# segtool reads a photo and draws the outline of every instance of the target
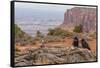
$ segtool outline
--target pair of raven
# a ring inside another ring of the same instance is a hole
[[[86,49],[91,50],[89,46],[89,45],[85,39],[81,39],[82,48],[88,48]],[[76,37],[74,37],[73,42],[73,46],[75,47],[79,47],[79,39]]]

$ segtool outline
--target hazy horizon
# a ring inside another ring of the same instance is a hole
[[[74,7],[85,7],[83,6],[78,6],[64,5],[50,4],[44,4],[32,3],[28,3],[16,2],[15,5],[15,24],[16,24],[25,32],[31,35],[34,35],[35,34],[37,30],[39,30],[44,33],[47,33],[47,31],[49,28],[53,28],[61,24],[62,22],[63,24],[64,14],[67,10],[68,9],[70,9]]]
[[[44,4],[30,3],[17,3],[16,1],[15,6],[15,22],[22,30],[31,35],[34,35],[38,29],[39,30],[41,31],[39,32],[46,33],[48,32],[46,31],[50,28],[53,28],[57,26],[58,25],[60,25],[63,21],[64,17],[64,13],[66,10],[71,8],[73,6],[58,5]],[[41,24],[39,25],[33,25],[35,24]],[[32,25],[27,25],[29,24],[34,24]]]

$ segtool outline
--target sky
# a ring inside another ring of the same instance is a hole
[[[57,19],[57,20],[61,19],[62,21],[64,14],[64,12],[68,9],[72,8],[73,6],[58,5],[44,4],[30,3],[21,3],[23,2],[19,3],[21,2],[16,2],[15,5],[15,14],[16,20],[23,19],[21,18],[26,19],[27,18],[28,20],[28,18],[32,19],[30,18],[34,19],[32,18],[36,19],[40,18],[41,19]]]

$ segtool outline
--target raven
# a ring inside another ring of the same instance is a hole
[[[83,48],[87,48],[87,49],[91,50],[89,46],[89,45],[85,39],[82,39],[81,42]]]
[[[74,37],[73,42],[74,43],[72,43],[74,47],[78,47],[79,45],[79,39],[76,37]]]

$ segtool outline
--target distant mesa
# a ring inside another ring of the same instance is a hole
[[[83,32],[95,32],[96,30],[96,8],[91,8],[77,7],[73,7],[75,8],[68,9],[64,14],[64,20],[62,24],[60,26],[61,28],[66,29],[71,31],[74,27],[80,25],[81,23],[83,30]],[[69,28],[70,28],[70,29],[69,30]]]

